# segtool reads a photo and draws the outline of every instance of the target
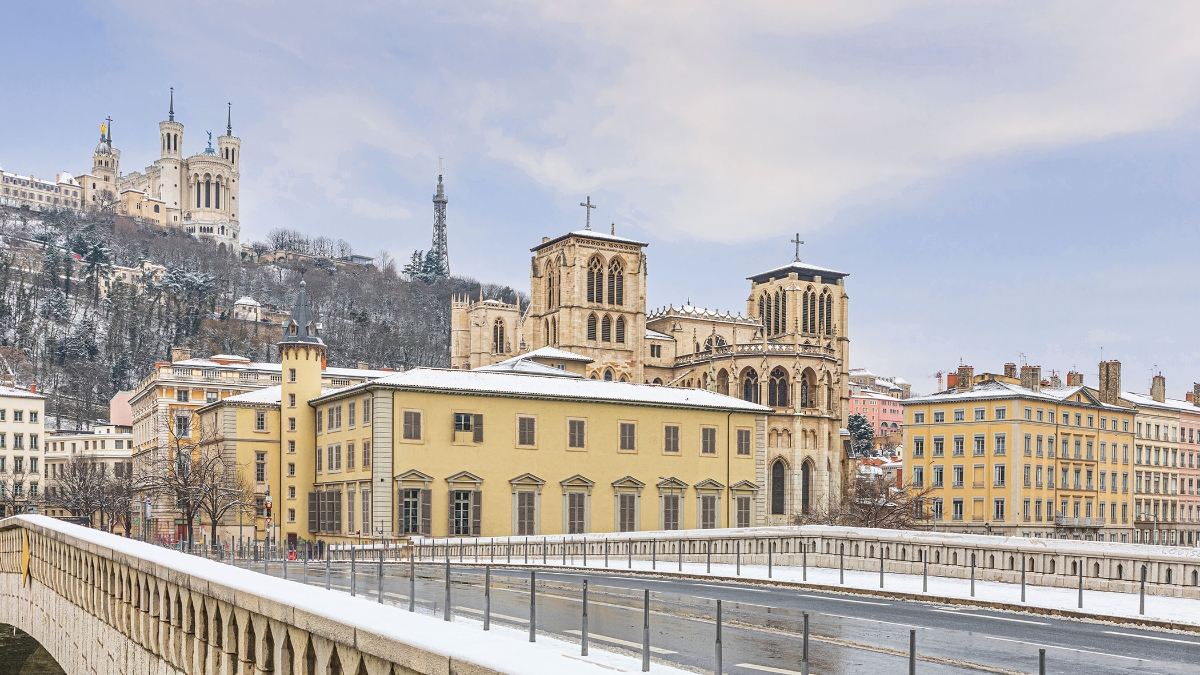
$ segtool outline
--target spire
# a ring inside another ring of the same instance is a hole
[[[231,102],[227,103],[228,107],[227,114],[227,131],[226,136],[232,136],[231,119]]]
[[[111,149],[112,143],[112,135],[111,131],[112,123],[112,117],[106,118],[107,122],[107,133],[106,140]]]
[[[173,100],[173,86],[170,89],[170,98],[169,117],[169,121],[174,121]]]
[[[320,336],[320,331],[312,312],[309,299],[306,292],[306,282],[301,281],[295,304],[289,317],[283,324],[284,333],[280,343],[297,343],[324,344]]]

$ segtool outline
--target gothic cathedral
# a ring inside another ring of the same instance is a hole
[[[532,249],[529,306],[492,299],[455,297],[452,304],[451,367],[471,369],[524,360],[573,371],[590,378],[712,390],[772,407],[765,430],[767,455],[758,467],[760,525],[786,524],[841,497],[853,471],[846,425],[849,390],[848,296],[845,291],[845,273],[806,264],[799,260],[752,276],[745,314],[702,309],[688,304],[646,311],[647,265],[646,243],[587,229],[544,240]]]

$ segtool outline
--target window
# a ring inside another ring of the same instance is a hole
[[[913,412],[913,424],[925,424],[925,412]]]
[[[749,456],[751,453],[751,431],[748,429],[737,429],[737,455]]]
[[[295,499],[296,495],[296,490],[295,486],[288,486],[288,499]]]
[[[315,416],[316,428],[316,433],[321,434],[323,430],[323,424],[324,416],[318,408]]]
[[[629,451],[636,451],[636,424],[631,422],[621,422],[619,425],[619,446],[620,450]]]
[[[959,521],[963,520],[964,508],[964,500],[960,498],[957,498],[952,501],[952,520]]]
[[[913,468],[913,474],[912,483],[914,487],[924,487],[924,467],[918,466]]]
[[[944,411],[934,411],[933,415],[933,419],[934,423],[944,423],[945,419]]]
[[[371,467],[371,444],[368,440],[363,442],[362,459],[362,467],[365,469]]]
[[[605,315],[601,321],[601,342],[611,342],[611,320],[609,316]]]
[[[403,439],[408,440],[421,440],[422,435],[421,424],[422,413],[418,411],[407,410],[403,412]]]
[[[296,417],[288,417],[288,430],[293,432],[296,431]]]
[[[362,425],[367,426],[371,424],[371,398],[367,397],[362,400]]]
[[[915,437],[913,440],[913,458],[923,458],[925,455],[925,439],[922,437]]]
[[[1005,511],[1005,498],[994,498],[993,520],[1004,521],[1006,516]]]
[[[29,422],[32,424],[38,422],[38,411],[32,409],[29,413]]]
[[[937,488],[944,488],[944,468],[938,464],[932,467],[932,487]]]
[[[296,474],[295,469],[295,463],[287,463],[287,477],[295,477]]]
[[[420,515],[419,505],[422,491],[418,489],[406,489],[402,492],[401,515],[401,522],[403,534],[415,534],[419,533]]]
[[[255,455],[255,478],[256,482],[265,482],[266,478],[266,453],[262,452],[257,452]]]
[[[681,530],[680,497],[678,494],[667,494],[662,497],[663,510],[662,517],[664,530]]]
[[[964,456],[965,452],[965,438],[962,436],[955,436],[953,439],[953,456]]]
[[[176,389],[176,398],[177,402],[182,402],[184,403],[189,402],[189,391],[184,389]],[[14,411],[14,421],[20,421],[20,411]]]
[[[573,420],[568,420],[568,448],[586,448],[586,421],[575,419]]]
[[[321,446],[317,446],[315,452],[315,471],[320,474],[323,470],[322,464],[323,450]]]
[[[944,437],[938,436],[933,437],[933,457],[944,457]]]
[[[959,409],[954,411],[954,422],[960,422],[965,421],[965,410]]]
[[[994,437],[994,454],[997,456],[1002,456],[1006,455],[1006,434],[996,434]]]
[[[713,529],[717,527],[717,495],[705,494],[700,496],[700,525],[701,529]]]
[[[266,412],[255,412],[255,431],[266,431]],[[294,418],[291,419],[294,426]]]
[[[980,456],[985,455],[985,438],[982,434],[974,436],[973,451],[974,456]]]
[[[295,368],[289,368],[288,374],[289,382],[296,382],[297,372]]]
[[[1023,478],[1023,485],[1026,487],[1031,487],[1032,470],[1032,466],[1028,464],[1024,465]],[[1040,480],[1039,485],[1040,487]]]
[[[517,519],[516,528],[516,535],[522,536],[537,535],[535,518],[536,508],[536,492],[529,490],[521,490],[516,493],[517,502],[516,505],[516,515]]]
[[[632,493],[620,493],[617,495],[618,507],[618,528],[620,532],[628,532],[637,531],[637,495]]]
[[[347,443],[346,448],[346,468],[352,471],[355,467],[356,454],[355,453],[355,448],[353,443]]]
[[[177,415],[175,419],[175,437],[182,438],[190,437],[191,433],[191,427],[190,429],[191,419],[189,415]]]
[[[347,405],[348,428],[356,428],[356,417],[357,405],[355,401],[350,401]]]
[[[1030,434],[1026,434],[1024,438],[1024,455],[1028,457],[1032,455],[1032,437]]]
[[[1006,416],[1007,408],[1005,407],[997,407],[994,411],[996,420],[1005,420]]]
[[[588,316],[587,323],[587,339],[591,341],[597,340],[597,319],[594,313]]]
[[[717,429],[714,427],[701,427],[701,454],[717,454]]]
[[[956,465],[952,467],[952,487],[956,488],[960,488],[964,486],[965,474],[965,469],[963,465]]]
[[[586,493],[581,491],[572,491],[567,493],[567,534],[582,534],[586,532]]]
[[[679,453],[679,435],[680,427],[676,425],[664,425],[664,452],[671,453]]]
[[[998,464],[994,466],[994,487],[1004,487],[1006,484],[1006,465],[1002,464]]]
[[[518,416],[518,445],[531,447],[536,445],[536,418],[529,416]]]
[[[973,410],[974,414],[974,421],[981,421],[985,420],[985,409],[981,408],[977,408]]]
[[[296,451],[296,440],[288,440],[287,451],[290,454],[294,454]]]

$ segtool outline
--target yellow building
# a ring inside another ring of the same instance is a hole
[[[1082,374],[1071,373],[1066,387],[1045,384],[1038,366],[1024,366],[1018,378],[1015,366],[1006,366],[1007,373],[974,375],[971,366],[960,367],[954,389],[905,400],[905,477],[918,489],[929,489],[930,506],[936,527],[952,531],[1003,535],[1129,542],[1133,527],[1131,468],[1135,408],[1120,395],[1120,364],[1114,361],[1101,363],[1101,390],[1082,386]]]
[[[765,482],[767,407],[708,391],[584,379],[571,353],[554,350],[473,371],[421,368],[331,389],[322,388],[326,351],[303,286],[280,343],[282,380],[279,385],[216,400],[198,410],[202,426],[216,430],[211,437],[250,474],[256,495],[272,494],[274,520],[268,529],[261,510],[255,532],[295,545],[301,540],[343,541],[347,539],[411,535],[495,536],[765,525],[767,512],[759,486]],[[222,536],[229,536],[237,522],[227,518]]]

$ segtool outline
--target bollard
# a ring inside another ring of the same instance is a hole
[[[351,546],[350,553],[350,591],[352,597],[356,596],[356,562],[355,549]]]
[[[655,540],[651,540],[652,558],[652,570],[656,570],[656,561],[657,543]]]
[[[633,540],[627,540],[626,545],[627,545],[628,561],[628,566],[630,570],[632,567],[632,548]]]
[[[536,570],[530,570],[530,597],[529,642],[536,642]]]
[[[741,567],[740,556],[740,539],[736,543],[736,575],[740,576]]]
[[[581,656],[588,656],[588,604],[587,599],[588,581],[584,579],[582,589],[582,614],[581,647]]]
[[[461,537],[458,546],[460,561],[461,564],[464,560],[464,543]]]
[[[711,575],[711,540],[706,543],[706,573]]]
[[[650,669],[650,642],[649,619],[649,590],[645,588],[644,592],[643,615],[642,665],[642,672],[648,672]]]
[[[768,541],[768,578],[771,578],[773,574],[773,541]]]
[[[1078,590],[1078,608],[1083,609],[1083,561],[1081,560],[1079,567]]]
[[[325,589],[328,590],[330,589],[330,559],[328,550],[327,548],[325,558]]]
[[[585,538],[582,544],[582,566],[587,568],[587,560],[588,546],[587,541]]]
[[[714,671],[715,675],[722,675],[722,600],[716,600],[716,631],[715,654],[715,666]]]
[[[1041,648],[1039,651],[1039,675],[1045,675],[1046,671],[1045,658],[1045,649]]]
[[[802,580],[807,582],[807,543],[803,543],[802,556]]]
[[[304,556],[302,563],[302,579],[304,584],[307,585],[307,580],[308,576],[307,569],[309,557],[309,552],[307,544],[305,547]]]
[[[505,548],[506,546],[506,562],[511,564],[511,540],[510,538],[506,540]]]
[[[922,592],[928,592],[927,572],[928,564],[928,556],[926,551],[926,554],[923,558],[923,588]]]
[[[448,555],[445,562],[445,596],[444,621],[451,622],[451,579],[450,560]]]
[[[1023,565],[1021,579],[1021,602],[1024,603],[1026,602],[1026,570],[1027,566],[1026,562],[1023,557]]]
[[[1144,564],[1141,568],[1139,599],[1140,597],[1139,612],[1140,615],[1144,615],[1145,603],[1145,587],[1147,571],[1147,568]]]
[[[562,552],[562,565],[565,567],[567,564],[567,544],[565,540],[561,542]]]
[[[495,563],[495,545],[494,538],[490,538],[488,546],[489,550],[489,562]]]
[[[809,614],[804,611],[803,616],[804,627],[803,630],[802,657],[801,670],[802,675],[808,675],[809,665]]]
[[[973,597],[975,596],[975,554],[973,553],[971,554],[970,577],[970,596]]]
[[[909,675],[916,675],[916,633],[915,629],[910,629],[909,652]]]
[[[683,555],[683,551],[682,540],[680,540],[677,545],[678,545],[678,571],[682,572]]]
[[[604,564],[605,568],[609,568],[609,543],[607,537],[604,540]]]
[[[844,543],[839,543],[839,584],[844,585]]]
[[[490,607],[491,603],[490,592],[490,565],[485,568],[485,581],[484,598],[485,602],[484,615],[483,630],[487,631],[490,630]]]
[[[377,575],[378,597],[378,601],[381,605],[384,600],[384,578],[383,574],[384,568],[384,556],[385,552],[382,549],[379,553],[378,570]]]
[[[884,549],[882,545],[880,548],[880,588],[883,589],[884,587],[884,564],[885,560],[884,553]]]
[[[415,550],[410,553],[410,575],[409,612],[415,612]]]

